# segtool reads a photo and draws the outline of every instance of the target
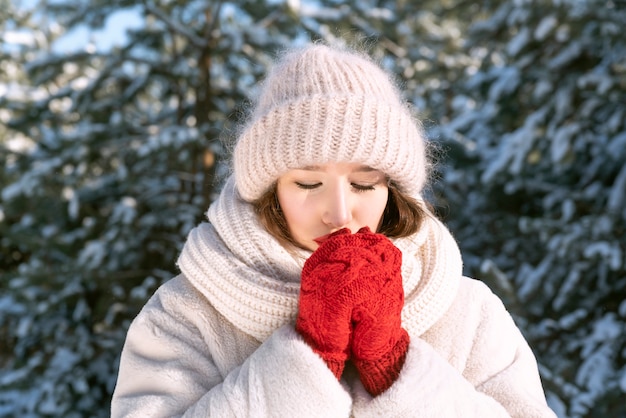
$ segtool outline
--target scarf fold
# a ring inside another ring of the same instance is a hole
[[[208,300],[215,308],[238,328],[260,341],[265,341],[279,326],[295,322],[298,307],[300,274],[305,260],[311,253],[303,250],[293,255],[285,250],[259,223],[251,205],[242,200],[231,177],[225,185],[219,197],[210,207],[207,213],[209,223],[202,223],[190,232],[177,263],[182,273]],[[432,326],[450,306],[456,294],[462,273],[462,260],[457,244],[445,226],[438,219],[428,217],[414,236],[392,240],[403,253],[402,273],[405,296],[405,305],[402,312],[403,325],[411,335],[420,335]]]

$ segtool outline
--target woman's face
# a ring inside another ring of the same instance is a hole
[[[278,179],[277,186],[278,200],[292,237],[301,247],[314,251],[318,246],[315,239],[343,228],[349,228],[353,233],[365,226],[376,232],[381,223],[384,210],[387,202],[388,192],[386,177],[383,173],[357,163],[329,163],[324,165],[307,167],[288,171]]]

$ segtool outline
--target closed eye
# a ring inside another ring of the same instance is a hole
[[[322,185],[320,184],[322,183],[315,183],[311,184],[305,183],[295,182],[296,186],[301,189],[306,190],[312,190],[317,188]]]
[[[355,190],[359,192],[375,190],[375,185],[377,184],[367,184],[351,183],[351,185]]]

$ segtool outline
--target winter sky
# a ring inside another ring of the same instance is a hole
[[[141,27],[144,23],[141,15],[137,8],[128,8],[113,12],[107,19],[104,24],[103,28],[97,29],[90,28],[86,25],[82,25],[66,33],[54,42],[53,47],[53,51],[61,53],[87,49],[91,44],[98,50],[103,51],[107,51],[116,46],[121,46],[125,43],[127,30]],[[29,9],[35,7],[39,0],[22,0],[20,4],[22,8]]]

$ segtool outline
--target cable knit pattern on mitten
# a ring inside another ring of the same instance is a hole
[[[353,309],[376,296],[385,279],[384,275],[377,274],[386,258],[399,270],[400,266],[400,253],[383,235],[365,234],[351,234],[349,229],[345,228],[330,235],[311,256],[305,263],[302,273],[299,311],[296,323],[296,329],[310,346],[325,360],[335,375],[339,378],[350,352],[349,346],[352,330]],[[392,254],[383,254],[379,251],[373,251],[381,237],[396,251]],[[371,270],[373,274],[364,275],[365,270]]]
[[[302,273],[299,310],[296,322],[296,330],[313,349],[318,354],[325,360],[328,366],[339,380],[349,355],[349,343],[351,332],[351,290],[358,276],[354,275],[350,268],[350,259],[352,255],[348,248],[344,249],[342,237],[350,234],[349,230],[345,229],[335,233],[331,238],[319,247],[305,263]]]
[[[404,295],[401,268],[402,254],[385,235],[371,233],[368,228],[363,228],[355,235],[366,243],[367,251],[372,254],[370,263],[360,266],[357,273],[362,287],[368,295],[362,302],[355,304],[352,313],[353,332],[351,346],[351,351],[353,359],[365,388],[374,396],[380,394],[390,386],[399,375],[409,341],[409,336],[402,327],[401,314],[404,303]]]

